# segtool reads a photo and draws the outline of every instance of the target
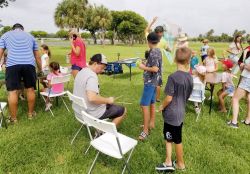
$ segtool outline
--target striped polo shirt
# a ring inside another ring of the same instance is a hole
[[[7,58],[6,67],[23,64],[31,65],[35,66],[35,59],[33,51],[38,49],[38,45],[36,42],[34,37],[30,34],[23,31],[19,29],[15,29],[17,30],[10,31],[4,34],[0,39],[0,48],[7,49],[8,51]]]

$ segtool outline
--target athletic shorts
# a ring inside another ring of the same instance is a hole
[[[22,85],[21,82],[23,82],[25,88],[32,88],[36,89],[36,71],[34,66],[32,65],[15,65],[6,68],[6,86],[8,91],[11,91],[18,90],[22,89]]]
[[[124,115],[125,109],[125,107],[117,105],[111,104],[113,105],[108,104],[106,105],[106,109],[105,113],[98,119],[104,120],[102,119],[113,119],[121,116]]]
[[[71,68],[72,70],[76,70],[81,71],[82,68],[74,64],[73,64]]]
[[[140,105],[143,106],[150,106],[150,105],[155,103],[156,97],[156,87],[152,85],[146,85],[148,84],[144,85],[143,93],[141,98]]]
[[[202,62],[206,59],[207,55],[203,55],[201,56]]]
[[[178,144],[182,143],[182,128],[183,124],[182,122],[180,126],[175,126],[165,123],[164,124],[164,128],[163,130],[164,138],[167,142],[171,142],[172,144],[172,142],[176,144]]]

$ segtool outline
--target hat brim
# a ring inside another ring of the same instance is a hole
[[[187,41],[188,38],[186,37],[182,37],[184,38],[179,38],[178,41],[183,42],[183,41]]]

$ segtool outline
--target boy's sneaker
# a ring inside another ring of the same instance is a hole
[[[154,168],[158,171],[174,172],[175,170],[176,169],[172,166],[174,165],[168,166],[164,163],[162,163],[160,164]]]
[[[235,129],[239,128],[238,124],[237,123],[235,124],[231,122],[233,121],[230,121],[226,124],[229,126],[233,128],[237,128]]]
[[[51,103],[47,103],[46,106],[45,111],[48,111],[52,105]]]

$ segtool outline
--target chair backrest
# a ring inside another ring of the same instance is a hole
[[[85,108],[83,109],[87,109],[87,106],[85,100],[83,98],[73,95],[71,92],[67,91],[67,94],[69,98],[72,102],[73,103],[79,106]]]
[[[85,122],[88,126],[91,126],[97,129],[107,133],[111,133],[112,134],[118,138],[118,134],[115,124],[111,122],[109,122],[102,120],[96,118],[90,115],[83,111],[82,112],[82,116]]]
[[[202,83],[198,83],[194,82],[193,84],[193,88],[192,93],[189,99],[189,101],[202,102],[205,98],[205,85]]]
[[[70,81],[71,75],[72,74],[66,74],[68,75],[56,76],[52,77],[51,81],[51,85],[56,84],[65,83]]]
[[[67,74],[71,73],[71,69],[68,67],[64,67],[60,66],[60,72],[63,74]]]

